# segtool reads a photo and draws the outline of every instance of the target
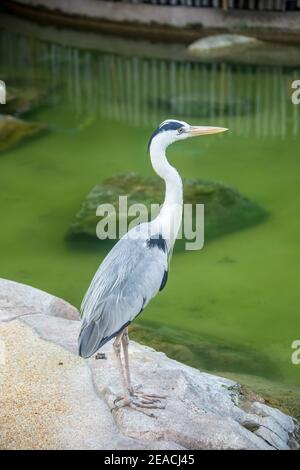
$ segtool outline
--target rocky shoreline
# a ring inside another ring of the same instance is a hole
[[[121,384],[109,342],[103,349],[101,359],[92,358],[86,361],[77,356],[77,337],[80,324],[77,310],[67,302],[34,288],[2,279],[0,283],[0,334],[2,349],[2,360],[0,364],[1,416],[0,449],[213,449],[251,449],[280,450],[295,449],[299,447],[296,436],[298,428],[296,420],[277,409],[266,405],[263,399],[254,394],[245,394],[242,387],[235,381],[199,371],[169,358],[164,354],[134,342],[129,345],[134,378],[148,391],[162,392],[168,395],[166,410],[155,410],[155,417],[150,417],[131,409],[115,407],[114,401],[121,391]]]

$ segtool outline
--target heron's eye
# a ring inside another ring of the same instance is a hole
[[[178,134],[182,134],[184,132],[184,128],[183,127],[178,129]]]

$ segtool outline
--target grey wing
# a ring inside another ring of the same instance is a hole
[[[137,316],[147,304],[164,286],[166,282],[168,269],[168,260],[167,247],[162,238],[157,244],[153,236],[150,240],[123,238],[112,249],[99,267],[85,296],[82,305],[83,319],[81,331],[79,337],[79,354],[83,357],[90,357],[105,343],[115,336]]]

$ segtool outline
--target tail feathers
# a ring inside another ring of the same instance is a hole
[[[78,341],[79,349],[79,355],[84,358],[88,358],[94,354],[106,343],[116,336],[125,328],[132,322],[130,320],[124,324],[118,329],[111,334],[107,333],[105,337],[103,333],[103,329],[100,328],[101,324],[99,322],[91,321],[88,323],[83,322]]]
[[[80,332],[78,341],[79,351],[79,355],[82,357],[87,358],[93,355],[102,345],[104,343],[102,335],[100,331],[99,324],[96,322],[92,321],[85,325],[83,324]]]

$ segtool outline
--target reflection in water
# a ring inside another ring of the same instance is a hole
[[[55,88],[60,87],[65,104],[80,117],[97,115],[115,121],[126,121],[135,126],[148,125],[154,126],[166,116],[180,116],[208,123],[213,122],[223,123],[232,130],[231,135],[279,136],[284,137],[291,133],[296,136],[299,131],[299,107],[291,104],[291,82],[300,77],[300,69],[286,69],[280,66],[274,67],[191,62],[160,59],[147,59],[137,56],[122,56],[110,53],[80,50],[51,43],[31,41],[27,38],[13,35],[8,32],[1,32],[1,56],[5,62],[4,69],[22,70],[28,80],[44,77],[50,77],[51,85]],[[60,100],[58,90],[53,97],[53,104]]]

